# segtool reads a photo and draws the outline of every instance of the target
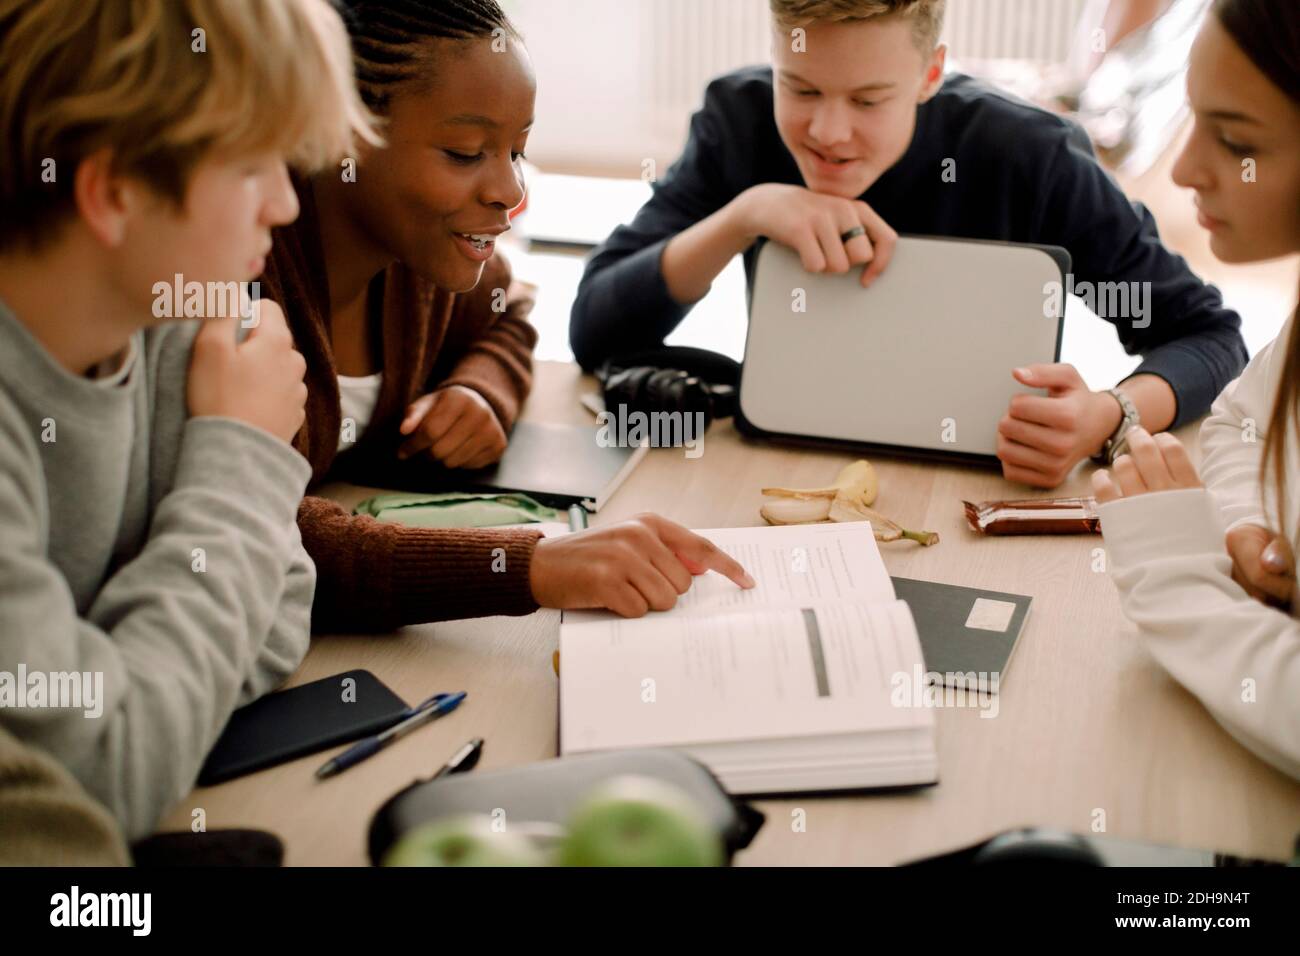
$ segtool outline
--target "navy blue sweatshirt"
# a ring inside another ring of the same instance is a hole
[[[1247,357],[1238,314],[1224,307],[1219,292],[1196,277],[1183,259],[1162,246],[1154,219],[1142,204],[1132,203],[1096,160],[1085,133],[1076,125],[965,76],[953,75],[932,99],[918,108],[916,131],[905,155],[860,197],[899,233],[1061,245],[1071,253],[1074,283],[1150,282],[1147,322],[1109,315],[1127,352],[1144,356],[1136,373],[1156,374],[1169,383],[1178,401],[1174,427],[1203,416],[1218,393],[1244,369]],[[659,346],[690,310],[670,296],[660,266],[664,245],[675,235],[721,209],[746,189],[762,183],[804,184],[796,162],[779,137],[773,113],[773,75],[770,67],[751,67],[715,79],[707,89],[703,108],[695,114],[683,155],[655,186],[654,194],[629,225],[619,227],[589,260],[571,313],[570,342],[579,363],[589,371],[613,354]],[[756,246],[745,254],[745,269],[752,288]],[[956,182],[943,182],[946,159],[955,159]]]

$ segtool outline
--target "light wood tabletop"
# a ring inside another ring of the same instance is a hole
[[[737,864],[780,865],[894,864],[973,843],[1004,829],[1035,825],[1128,838],[1286,860],[1300,824],[1300,785],[1260,761],[1231,739],[1195,700],[1150,660],[1120,613],[1112,584],[1104,572],[1101,536],[983,538],[967,529],[960,501],[1035,496],[991,470],[875,457],[881,483],[878,509],[908,527],[940,532],[942,542],[926,550],[905,541],[880,546],[890,574],[1031,595],[1035,600],[1022,639],[1002,684],[997,716],[988,720],[975,708],[938,711],[939,785],[906,793],[755,801],[768,818],[751,847],[737,856]],[[319,754],[188,795],[164,819],[161,829],[190,829],[199,809],[207,829],[250,827],[273,831],[286,843],[288,865],[357,865],[366,863],[365,839],[371,815],[388,797],[418,776],[428,776],[471,736],[486,738],[480,769],[509,767],[553,757],[557,754],[557,685],[550,658],[558,643],[559,613],[545,610],[524,618],[502,617],[419,626],[385,636],[317,637],[291,686],[356,668],[369,669],[410,703],[437,691],[468,690],[468,700],[457,712],[412,734],[355,769],[322,783],[312,773],[325,758]],[[757,526],[762,485],[825,485],[851,456],[749,442],[723,421],[706,433],[703,455],[691,460],[679,449],[654,449],[592,522],[598,526],[653,510],[693,528]],[[595,386],[572,364],[541,362],[525,417],[537,421],[593,424],[577,397]],[[1085,464],[1057,494],[1088,494],[1090,466]],[[324,492],[351,506],[371,491],[333,485]],[[1189,425],[1180,436],[1194,445],[1196,429]]]

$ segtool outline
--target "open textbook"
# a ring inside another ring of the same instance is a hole
[[[855,523],[699,531],[747,567],[758,586],[744,591],[713,571],[699,577],[674,609],[630,621],[604,611],[565,612],[560,635],[560,748],[562,754],[641,747],[671,747],[683,750],[709,767],[729,791],[740,795],[919,785],[938,782],[934,711],[912,698],[898,706],[898,675],[913,675],[923,664],[921,647],[909,607],[897,598],[868,523]]]

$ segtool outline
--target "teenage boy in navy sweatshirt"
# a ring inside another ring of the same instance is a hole
[[[944,79],[945,48],[938,43],[946,0],[772,0],[774,66],[741,69],[710,84],[683,153],[631,224],[617,229],[589,261],[572,311],[570,337],[577,360],[589,370],[613,354],[660,345],[736,253],[742,253],[752,283],[757,241],[762,236],[795,249],[808,271],[843,273],[861,265],[864,286],[885,270],[899,233],[1054,244],[1070,251],[1075,289],[1121,282],[1131,308],[1098,312],[1114,324],[1125,349],[1144,360],[1115,390],[1090,391],[1074,367],[1061,362],[1007,370],[1018,382],[1044,393],[1017,395],[999,424],[998,453],[1007,480],[1055,488],[1084,457],[1121,450],[1123,434],[1139,423],[1153,433],[1199,418],[1248,361],[1237,315],[1175,255],[1163,246],[1149,211],[1128,199],[1096,161],[1087,138],[1077,125],[957,74]]]

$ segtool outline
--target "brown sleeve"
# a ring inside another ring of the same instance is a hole
[[[306,549],[317,567],[317,587],[312,611],[314,632],[381,632],[412,624],[493,615],[523,615],[538,609],[530,589],[529,568],[540,532],[525,530],[463,529],[422,529],[381,522],[367,516],[354,516],[336,503],[320,497],[306,497],[299,507],[298,522]]]
[[[531,388],[533,352],[538,334],[528,319],[536,300],[530,287],[513,281],[509,263],[498,253],[489,261],[481,280],[473,291],[456,296],[445,346],[445,361],[441,355],[428,386],[429,390],[455,385],[472,388],[486,399],[507,431],[511,429]],[[504,312],[494,311],[493,306],[502,300],[498,290],[504,290]]]

